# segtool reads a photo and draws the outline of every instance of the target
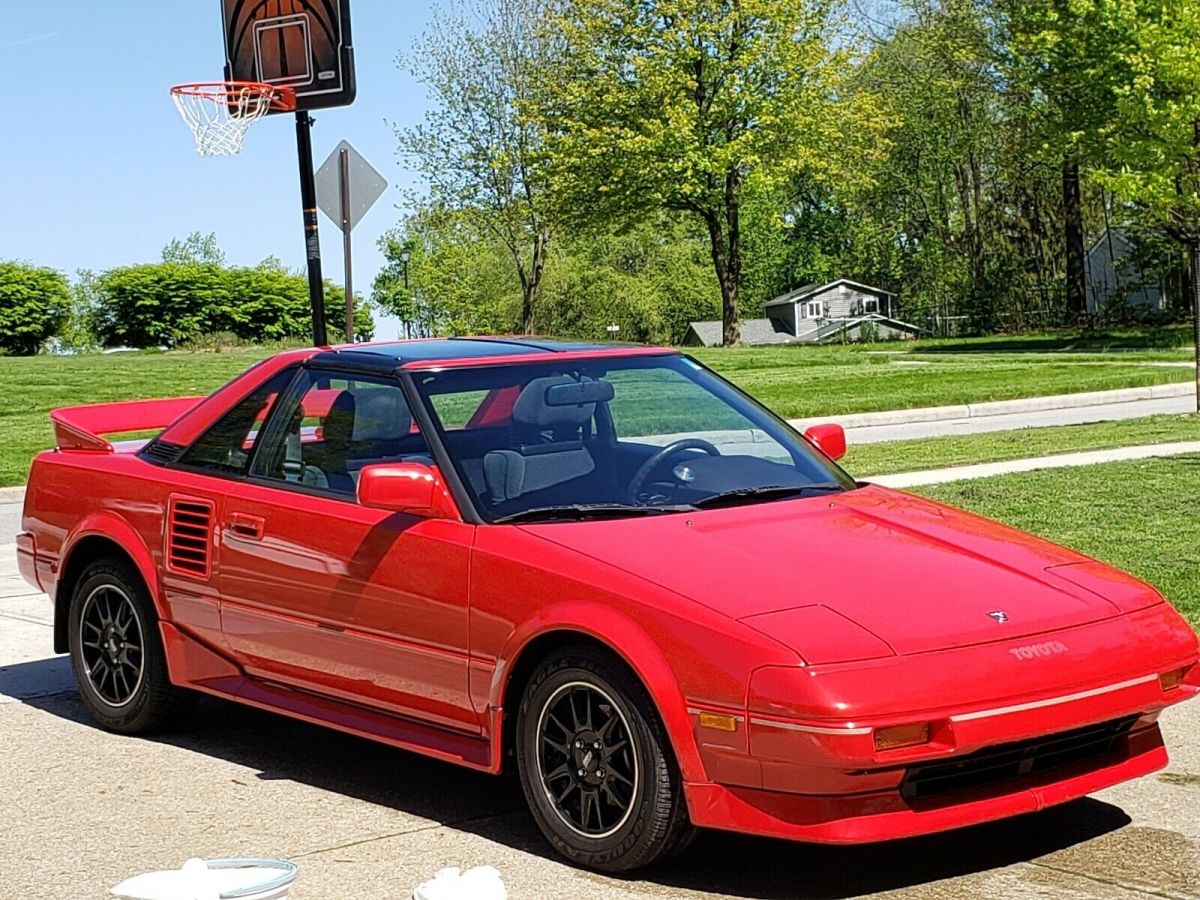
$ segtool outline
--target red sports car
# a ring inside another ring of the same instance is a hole
[[[493,774],[515,767],[537,825],[566,858],[597,869],[628,870],[682,847],[696,826],[825,843],[855,843],[916,835],[1040,809],[1161,768],[1167,758],[1156,719],[1164,708],[1200,692],[1197,636],[1155,589],[1098,561],[971,514],[852,479],[834,463],[846,446],[836,425],[800,434],[690,357],[665,349],[489,337],[287,351],[255,366],[210,396],[79,407],[53,412],[58,447],[34,460],[18,544],[21,572],[55,602],[54,650],[70,654],[84,703],[102,727],[129,734],[167,727],[203,692],[315,722]],[[112,443],[103,436],[167,426],[151,441]]]

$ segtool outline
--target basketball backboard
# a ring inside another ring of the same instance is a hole
[[[251,81],[291,88],[295,94],[297,110],[305,110],[347,105],[354,100],[356,90],[349,13],[349,0],[223,0],[226,55],[225,77],[227,81]]]

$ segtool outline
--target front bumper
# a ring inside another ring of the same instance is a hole
[[[688,783],[687,797],[694,824],[771,836],[835,843],[855,843],[922,834],[1041,809],[1161,768],[1168,761],[1156,721],[1162,709],[1200,693],[1196,636],[1166,604],[1112,620],[1034,639],[1058,644],[1064,651],[1028,659],[1010,652],[1030,639],[855,664],[761,669],[754,673],[745,710],[694,704],[690,712],[709,783]],[[899,749],[876,749],[876,734],[881,728],[927,723],[929,740]],[[1115,728],[1110,741],[1061,753],[1077,736],[1107,727]],[[990,753],[991,777],[961,775]],[[1163,686],[1161,674],[1187,669],[1182,683]],[[917,773],[929,777],[914,788]],[[1057,751],[1042,746],[1059,740]]]
[[[1066,768],[943,797],[936,801],[916,802],[904,798],[898,788],[852,795],[799,795],[706,783],[684,785],[692,823],[698,826],[786,839],[835,844],[858,844],[928,834],[1045,809],[1158,770],[1167,764],[1167,754],[1157,725],[1151,725],[1130,734],[1101,761],[1091,760]]]

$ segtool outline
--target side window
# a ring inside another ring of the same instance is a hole
[[[306,371],[274,417],[255,462],[254,475],[354,495],[360,471],[366,466],[378,463],[411,461],[432,464],[426,441],[415,427],[412,414],[398,381],[312,370]]]
[[[277,374],[236,405],[204,433],[179,459],[179,464],[227,474],[240,475],[245,474],[255,445],[267,416],[280,393],[285,390],[296,373],[296,368],[291,368]]]

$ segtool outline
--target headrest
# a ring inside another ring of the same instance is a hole
[[[348,441],[358,442],[392,440],[400,439],[410,434],[412,425],[411,413],[399,388],[379,387],[360,387],[342,390],[335,399],[325,420],[324,431],[326,441],[337,443]]]
[[[514,423],[541,428],[565,426],[581,427],[592,418],[596,402],[568,403],[581,384],[603,384],[592,379],[586,379],[582,382],[565,375],[536,378],[523,388],[513,406],[512,419]],[[582,391],[577,396],[605,396],[604,392]],[[555,387],[566,390],[554,391]],[[612,397],[609,390],[606,397]]]
[[[343,390],[337,394],[323,421],[322,431],[327,445],[339,445],[343,446],[349,441],[354,421],[356,404],[353,396],[349,390]]]
[[[356,408],[351,440],[356,441],[376,441],[400,439],[410,434],[413,418],[404,397],[399,388],[381,387],[364,387],[352,390]]]

